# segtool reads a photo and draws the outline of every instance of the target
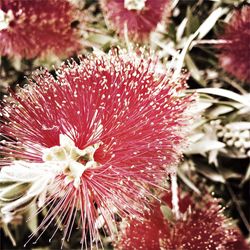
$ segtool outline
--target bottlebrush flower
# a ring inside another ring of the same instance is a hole
[[[6,56],[15,56],[15,55],[30,59],[41,55],[45,53],[51,52],[56,55],[60,55],[66,56],[77,50],[79,46],[77,35],[71,27],[71,24],[74,20],[75,11],[72,5],[67,0],[48,0],[44,1],[40,0],[36,0],[32,1],[28,0],[0,0],[0,55]]]
[[[218,201],[207,195],[201,199],[195,199],[187,194],[182,197],[179,202],[181,217],[178,221],[169,213],[167,218],[163,216],[163,206],[171,208],[171,199],[169,194],[165,194],[162,199],[164,203],[154,202],[152,205],[152,211],[145,214],[144,221],[133,219],[128,221],[129,225],[121,230],[118,242],[116,245],[116,249],[143,249],[147,250],[170,249],[195,249],[212,249],[249,249],[243,237],[237,228],[231,226],[227,218],[222,214],[222,210],[218,203]],[[233,248],[236,246],[240,246],[242,248]]]
[[[250,50],[250,18],[249,20],[250,12],[250,7],[245,5],[240,11],[235,11],[230,22],[226,25],[224,33],[219,37],[227,42],[222,45],[217,45],[220,51],[219,60],[221,67],[230,74],[243,81],[250,82],[250,62],[249,58]]]
[[[140,42],[148,38],[151,31],[155,30],[158,23],[165,19],[167,19],[167,15],[169,11],[169,7],[168,4],[170,4],[168,0],[102,0],[101,3],[102,8],[107,19],[110,24],[120,35],[124,36],[124,30],[126,29],[130,38],[135,41]]]
[[[86,58],[80,58],[79,65],[74,61],[68,65],[64,64],[56,71],[56,79],[46,71],[36,75],[30,82],[30,86],[16,94],[11,94],[11,100],[6,102],[2,110],[2,121],[1,132],[6,140],[0,142],[3,157],[0,164],[4,166],[0,175],[17,180],[22,173],[32,173],[32,180],[40,179],[46,186],[47,198],[44,206],[51,205],[50,211],[38,229],[44,230],[58,216],[65,228],[64,239],[69,237],[78,209],[80,213],[79,224],[82,228],[82,240],[86,239],[86,234],[90,235],[90,241],[99,240],[98,227],[102,219],[107,229],[113,228],[115,214],[122,216],[126,215],[140,217],[147,207],[151,187],[163,185],[164,178],[172,171],[169,166],[177,164],[179,158],[186,127],[190,122],[190,115],[187,111],[193,101],[193,96],[184,95],[186,75],[181,75],[173,80],[170,73],[159,71],[155,60],[142,54],[130,53],[112,50],[109,54],[97,55]],[[14,204],[1,210],[7,212],[14,209]]]

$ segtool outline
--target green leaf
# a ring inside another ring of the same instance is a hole
[[[38,225],[38,219],[36,214],[37,212],[37,207],[35,202],[30,206],[29,207],[28,212],[29,220],[28,218],[27,224],[32,233],[35,233],[37,229]]]
[[[234,110],[234,108],[230,106],[224,105],[220,105],[214,108],[210,111],[209,112],[209,116],[212,118],[217,118],[218,116],[226,114]]]
[[[172,23],[170,23],[168,27],[168,34],[167,32],[168,37],[172,38],[171,39],[171,40],[176,41],[176,34],[175,25]]]
[[[177,28],[176,35],[176,39],[179,43],[180,42],[186,27],[188,20],[187,18],[184,18],[181,23]]]
[[[17,199],[24,195],[27,192],[28,188],[32,185],[29,183],[18,183],[13,185],[12,185],[5,188],[0,194],[0,200],[5,201],[12,201]]]
[[[224,8],[220,7],[216,9],[209,15],[209,16],[201,25],[198,29],[197,31],[199,32],[198,39],[201,39],[207,35],[209,31],[213,28],[218,19],[229,11],[229,9],[228,8]]]
[[[196,165],[196,167],[197,171],[209,179],[215,182],[225,183],[225,181],[224,177],[215,170],[210,166],[209,166],[202,164],[198,164],[200,165]]]
[[[12,233],[9,229],[7,224],[3,223],[2,227],[3,229],[4,234],[9,237],[9,238],[11,241],[14,247],[15,245],[16,247],[16,242],[14,237]]]
[[[214,150],[218,150],[225,147],[225,144],[216,140],[208,140],[210,139],[206,140],[199,141],[189,146],[189,147],[185,152],[185,154],[203,154],[209,151]]]
[[[204,133],[200,133],[198,132],[189,136],[189,141],[192,141],[190,142],[195,143],[202,139],[205,135]]]
[[[8,179],[2,178],[0,178],[0,191],[2,191],[2,189],[3,189],[11,185],[17,184],[16,183],[16,181],[12,181]]]
[[[195,192],[200,195],[201,194],[199,190],[192,182],[182,171],[180,168],[178,168],[177,173],[179,177],[189,188]],[[181,165],[187,164],[187,162],[185,162]]]
[[[108,36],[109,35],[100,34],[94,33],[96,34],[90,34],[88,39],[90,42],[97,43],[97,44],[104,45],[111,42],[112,41],[112,37]]]
[[[250,165],[249,163],[248,168],[245,175],[243,181],[242,179],[241,185],[242,185],[249,180],[250,180]]]
[[[213,103],[211,103],[211,101],[207,99],[203,99],[199,98],[198,103],[196,109],[197,113],[204,112],[205,110],[213,105]]]
[[[206,84],[202,76],[202,73],[197,67],[192,59],[189,54],[186,54],[185,60],[187,68],[189,69],[189,71],[194,79],[203,86],[206,86]]]
[[[242,175],[227,168],[220,168],[220,170],[223,176],[226,180],[229,179],[241,179],[242,177]]]
[[[166,205],[161,205],[160,208],[163,215],[165,219],[169,221],[173,221],[174,219],[174,215],[170,207]]]
[[[33,196],[28,195],[24,196],[16,200],[9,203],[6,204],[8,205],[3,206],[3,208],[1,210],[2,213],[8,213],[13,212],[19,210],[21,210],[25,208],[33,201],[34,197],[34,196]]]
[[[196,31],[199,27],[200,23],[199,19],[197,15],[193,15],[193,11],[192,11],[190,6],[188,6],[187,11],[186,18],[187,16],[186,31],[185,29],[186,36],[188,36]]]
[[[227,98],[238,102],[241,103],[246,106],[250,107],[250,102],[245,96],[241,95],[238,94],[228,90],[219,88],[199,88],[201,89],[197,89],[196,92],[201,93],[210,94],[218,96]]]

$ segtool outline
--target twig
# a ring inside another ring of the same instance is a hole
[[[249,93],[245,90],[238,84],[227,77],[225,76],[226,77],[221,78],[225,81],[240,92],[242,94],[244,95]]]

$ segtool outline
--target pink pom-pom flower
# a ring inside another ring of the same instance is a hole
[[[155,59],[139,53],[112,50],[109,54],[96,55],[80,59],[78,64],[74,61],[68,65],[64,64],[56,71],[56,79],[46,71],[36,75],[30,82],[30,86],[16,94],[12,94],[9,101],[5,102],[1,112],[2,120],[1,133],[5,140],[1,141],[1,153],[4,157],[0,163],[3,167],[0,174],[12,178],[20,172],[23,177],[27,171],[29,179],[33,174],[45,189],[47,197],[44,206],[51,205],[48,214],[37,230],[44,230],[58,216],[64,226],[64,239],[69,237],[77,212],[81,212],[78,222],[82,230],[82,240],[86,238],[87,233],[92,240],[99,240],[98,228],[101,220],[107,229],[111,229],[115,223],[115,215],[140,217],[147,208],[148,199],[151,195],[151,187],[162,186],[173,165],[178,163],[187,126],[190,122],[191,115],[188,111],[195,97],[184,94],[186,78],[185,74],[172,78],[172,71],[159,70]],[[8,207],[4,207],[3,212],[9,212]]]
[[[71,23],[74,21],[75,9],[68,1],[64,0],[13,0],[0,0],[0,55],[5,56],[19,56],[30,59],[48,53],[53,53],[58,56],[69,56],[79,48],[79,39],[77,34],[71,27]]]
[[[163,19],[166,23],[170,7],[169,6],[169,0],[101,0],[101,5],[105,16],[107,20],[111,27],[117,31],[122,37],[126,31],[130,39],[137,42],[141,42],[145,40],[149,37],[150,33],[155,30],[158,23],[162,21]]]
[[[224,34],[220,35],[220,39],[225,40],[225,43],[217,46],[220,52],[219,57],[219,61],[222,68],[231,75],[237,78],[242,81],[250,83],[250,59],[249,61],[250,53],[250,6],[244,6],[241,10],[235,11],[229,23],[226,24]]]
[[[227,249],[234,250],[238,249],[245,250],[249,249],[246,242],[237,227],[231,225],[229,220],[223,215],[221,206],[219,205],[217,200],[208,195],[198,199],[193,197],[188,194],[182,193],[182,197],[179,201],[179,206],[181,215],[179,219],[176,219],[172,213],[171,215],[171,194],[165,193],[162,198],[162,203],[155,201],[152,205],[152,211],[145,213],[144,220],[132,219],[121,223],[122,229],[119,234],[119,238],[115,248],[120,250],[129,249],[133,250],[140,249],[150,250],[171,249],[195,250],[200,249],[212,250],[217,249]]]

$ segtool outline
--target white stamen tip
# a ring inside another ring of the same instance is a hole
[[[137,10],[139,11],[143,9],[144,7],[145,9],[145,6],[146,0],[125,0],[124,3],[124,8],[128,9],[129,10]]]

